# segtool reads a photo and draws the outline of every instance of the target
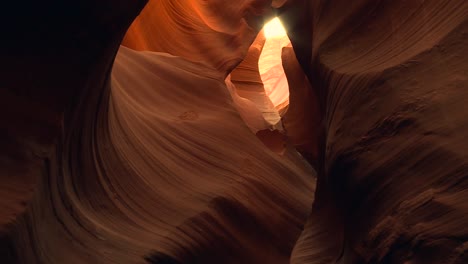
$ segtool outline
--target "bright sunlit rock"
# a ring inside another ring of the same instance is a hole
[[[265,93],[269,98],[276,109],[277,110],[281,110],[289,104],[289,88],[282,64],[282,48],[290,44],[290,41],[282,24],[278,18],[276,18],[264,25],[264,34],[266,38],[258,63],[260,76],[264,87]]]
[[[265,24],[264,29],[264,33],[266,38],[274,38],[286,36],[286,31],[283,26],[280,20],[277,17]]]

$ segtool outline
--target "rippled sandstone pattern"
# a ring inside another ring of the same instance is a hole
[[[466,117],[468,62],[468,2],[461,0],[287,0],[277,1],[165,0],[149,2],[140,17],[134,21],[122,44],[145,53],[119,46],[125,33],[146,2],[142,1],[114,0],[44,3],[29,1],[5,3],[4,28],[0,48],[0,263],[468,263],[468,121]],[[253,134],[265,124],[250,102],[232,96],[235,87],[226,77],[244,59],[263,22],[272,15],[269,4],[278,9],[294,49],[283,48],[283,64],[290,89],[290,104],[283,118],[287,141],[297,148],[318,172],[316,197],[314,173],[289,144],[282,155],[273,152]]]
[[[322,114],[322,127],[319,135],[318,182],[313,211],[293,253],[291,263],[466,263],[468,259],[468,140],[468,121],[466,117],[468,58],[468,2],[455,0],[441,1],[317,1],[287,1],[280,12],[298,59],[318,96]]]
[[[121,46],[112,68],[113,56],[132,17],[125,15],[134,5],[122,2],[118,9],[107,17],[91,16],[92,3],[83,4],[83,9],[74,10],[65,27],[56,28],[51,22],[38,19],[38,26],[55,30],[54,34],[63,35],[63,49],[53,50],[54,41],[62,40],[51,33],[35,40],[53,47],[39,46],[31,50],[32,56],[25,56],[25,60],[49,62],[23,80],[26,88],[39,82],[37,94],[42,89],[46,102],[39,101],[15,117],[22,119],[17,123],[7,123],[11,139],[30,140],[16,131],[34,134],[36,129],[49,137],[14,144],[3,153],[7,164],[2,175],[8,176],[8,169],[22,166],[38,175],[19,174],[32,178],[30,183],[7,182],[1,187],[5,196],[18,204],[16,208],[5,202],[12,215],[2,226],[2,263],[227,263],[287,263],[295,242],[299,236],[313,200],[314,172],[293,148],[289,148],[281,155],[274,153],[261,142],[249,128],[250,117],[238,114],[242,107],[233,100],[225,82],[226,71],[208,63],[155,52],[136,52]],[[44,111],[50,127],[40,128],[42,122],[34,120],[34,113],[40,117],[41,111],[31,112],[36,109]],[[14,75],[4,77],[13,83],[22,71],[14,68],[9,70]],[[36,94],[17,95],[19,102],[37,99]],[[65,5],[49,12],[61,19],[61,8],[75,8]],[[13,32],[34,39],[33,28],[23,33]],[[120,34],[114,20],[123,19]],[[26,124],[28,113],[36,123]],[[13,156],[14,147],[24,155]],[[104,28],[94,27],[94,22],[101,22]],[[237,63],[243,59],[235,50]],[[76,81],[68,87],[62,81]],[[14,86],[2,93],[14,93]],[[98,37],[92,33],[110,32]],[[137,13],[141,6],[135,6],[133,16]],[[5,106],[15,110],[13,103]],[[54,100],[62,104],[55,108]],[[62,94],[59,88],[68,89]]]

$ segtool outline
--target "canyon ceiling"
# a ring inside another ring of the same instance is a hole
[[[229,263],[305,264],[338,263],[343,264],[366,263],[468,263],[468,0],[117,0],[37,1],[27,0],[2,3],[0,54],[0,263]],[[274,17],[281,19],[288,35],[271,37],[261,28]]]

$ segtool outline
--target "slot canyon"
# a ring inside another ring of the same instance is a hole
[[[468,0],[140,0],[18,1],[6,0],[2,5],[0,51],[0,264],[92,264],[97,263],[206,264],[358,264],[362,263],[407,264],[468,264]]]

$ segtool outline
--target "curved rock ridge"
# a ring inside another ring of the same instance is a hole
[[[27,263],[141,263],[144,259],[158,263],[159,259],[176,263],[258,263],[263,260],[272,263],[288,263],[291,251],[301,231],[313,200],[314,182],[313,171],[296,151],[291,148],[281,156],[267,149],[248,128],[238,113],[221,74],[215,69],[167,54],[150,52],[137,52],[121,46],[114,63],[110,91],[101,96],[94,109],[85,115],[76,136],[69,138],[60,168],[50,168],[50,179],[45,182],[24,222],[33,232],[21,233],[19,245]],[[53,250],[59,244],[61,250]]]
[[[249,99],[244,97],[241,97],[238,92],[238,86],[234,85],[231,79],[231,75],[229,75],[225,80],[226,85],[230,93],[234,103],[234,105],[245,123],[253,133],[257,133],[259,131],[267,129],[271,130],[272,128],[274,131],[274,126],[269,122],[268,122],[256,103]]]
[[[230,74],[230,79],[236,89],[236,93],[241,97],[251,101],[262,114],[267,123],[269,124],[272,129],[276,126],[280,128],[282,124],[278,124],[280,121],[280,116],[273,103],[266,92],[259,69],[259,59],[263,51],[266,40],[262,31],[257,37],[249,48],[245,58]]]
[[[249,47],[263,26],[265,18],[273,15],[270,5],[270,1],[264,0],[245,0],[233,1],[211,0],[150,0],[147,6],[130,28],[124,40],[123,45],[136,50],[146,50],[164,52],[196,62],[203,62],[227,74],[237,66],[244,58]]]
[[[29,0],[5,2],[0,59],[0,263],[282,263],[305,264],[323,263],[468,264],[468,120],[466,116],[468,97],[468,2],[464,0],[240,0],[151,0],[119,44],[145,1],[121,0],[42,2]],[[275,12],[283,22],[292,45],[282,48],[281,61],[289,87],[289,103],[287,110],[269,100],[257,63],[266,42],[258,31]],[[274,123],[264,118],[267,111],[276,112]]]
[[[112,65],[113,59],[125,32],[143,7],[146,1],[142,0],[111,0],[93,1],[89,0],[60,2],[54,1],[40,2],[29,0],[19,2],[13,1],[2,3],[3,14],[0,19],[0,23],[5,26],[0,43],[0,263],[37,263],[38,260],[28,253],[37,240],[29,240],[27,233],[40,232],[27,223],[33,222],[37,219],[30,214],[33,204],[40,204],[38,197],[41,188],[49,179],[50,166],[57,168],[59,158],[52,154],[61,144],[61,139],[71,123],[73,110],[80,102],[81,94],[102,90],[106,76]],[[33,209],[39,213],[47,209],[40,205]],[[52,250],[59,250],[59,245],[55,245]],[[41,233],[40,240],[48,234]],[[40,215],[40,219],[45,219],[46,215]]]
[[[197,259],[208,261],[228,263],[257,263],[262,259],[272,263],[287,263],[289,258],[288,250],[292,249],[313,197],[313,172],[296,152],[290,149],[284,156],[279,156],[265,148],[261,143],[247,128],[234,107],[221,75],[215,71],[198,64],[190,63],[183,59],[162,54],[148,53],[140,54],[122,47],[114,66],[109,118],[110,140],[114,145],[121,160],[140,177],[148,193],[142,197],[141,202],[133,201],[136,209],[152,196],[158,203],[153,204],[154,212],[149,218],[155,222],[154,232],[166,235],[161,244],[168,243],[177,253],[182,250],[193,252],[180,261],[193,263]],[[221,237],[228,239],[221,248],[211,245]],[[117,186],[126,186],[124,177],[115,177]],[[144,71],[133,71],[138,65],[143,66]],[[141,85],[135,86],[137,80],[146,80]],[[184,231],[174,230],[166,224],[171,222],[173,227]],[[213,228],[213,223],[219,223],[220,227]],[[259,233],[251,231],[261,227]]]
[[[320,149],[317,160],[318,182],[313,211],[293,253],[291,263],[466,263],[468,259],[467,245],[468,199],[467,185],[468,173],[468,120],[465,115],[468,98],[467,81],[468,72],[467,49],[468,2],[460,0],[436,1],[325,1],[288,1],[279,9],[280,16],[287,29],[298,59],[319,98],[323,126],[317,128]]]

